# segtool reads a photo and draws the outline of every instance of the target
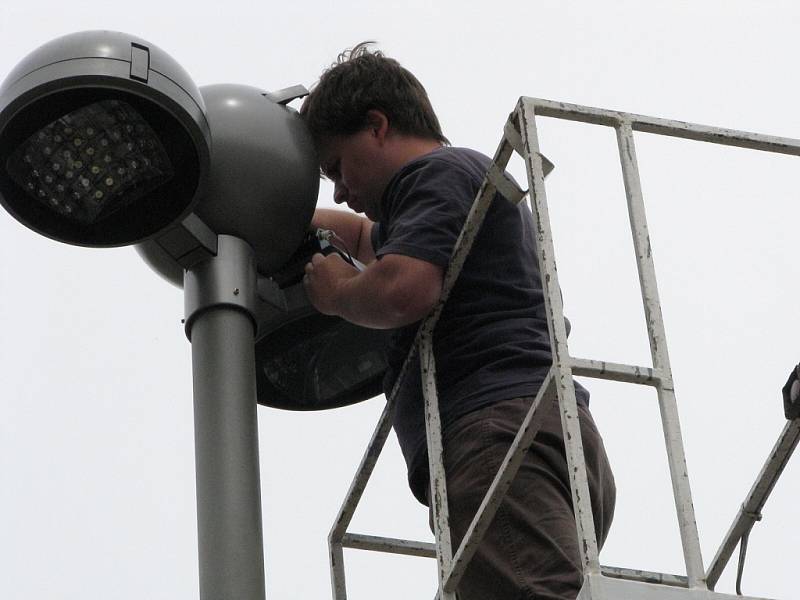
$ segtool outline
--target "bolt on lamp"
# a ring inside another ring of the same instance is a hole
[[[155,271],[185,290],[185,329],[192,347],[201,600],[224,598],[259,600],[265,598],[256,403],[299,411],[335,408],[377,395],[386,365],[383,350],[387,333],[364,329],[316,312],[309,304],[302,287],[302,264],[307,257],[307,232],[318,194],[319,177],[314,147],[302,120],[287,103],[307,93],[301,86],[269,93],[243,85],[215,85],[198,88],[175,60],[153,44],[121,32],[91,31],[67,35],[45,44],[23,59],[0,86],[0,203],[18,222],[43,235],[68,244],[96,247],[132,245]]]

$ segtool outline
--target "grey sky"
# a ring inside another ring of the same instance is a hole
[[[241,83],[272,90],[297,83],[310,85],[343,48],[371,38],[424,81],[450,141],[493,153],[507,115],[521,94],[800,139],[796,61],[800,4],[785,1],[632,2],[347,2],[263,3],[234,0],[210,4],[143,0],[133,5],[91,1],[6,0],[0,8],[0,78],[34,47],[66,32],[103,28],[129,32],[159,45],[185,66],[198,84]],[[197,575],[190,348],[181,330],[182,294],[150,272],[131,249],[96,251],[66,246],[35,236],[3,212],[0,216],[0,332],[0,598],[11,600],[99,598],[197,598]],[[783,424],[779,390],[791,366],[800,361],[797,264],[799,205],[795,182],[800,159],[637,134],[638,151],[703,552],[708,563]],[[613,131],[595,127],[542,120],[541,149],[557,166],[547,183],[565,305],[573,326],[570,349],[575,356],[650,365]],[[259,408],[268,599],[330,598],[325,538],[384,402],[381,398],[330,413],[296,414]],[[601,557],[603,564],[684,573],[655,398],[652,392],[590,381],[593,412],[604,435],[620,489],[616,521]],[[795,522],[800,473],[795,460],[778,486],[751,538],[744,588],[751,595],[787,599],[797,596],[793,579],[800,529]],[[352,527],[362,533],[430,539],[426,513],[405,488],[402,459],[392,437]],[[350,551],[346,556],[351,599],[433,597],[434,561]],[[719,588],[731,592],[732,564]],[[330,186],[324,184],[319,203],[330,205]]]

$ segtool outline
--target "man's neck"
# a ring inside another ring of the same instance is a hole
[[[393,165],[396,171],[409,162],[442,147],[441,143],[435,140],[402,135],[395,138],[392,143],[393,145],[391,152]]]

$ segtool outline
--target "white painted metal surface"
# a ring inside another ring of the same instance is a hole
[[[436,376],[431,327],[426,324],[423,328],[423,334],[420,340],[420,359],[423,394],[425,402],[425,418],[430,480],[430,502],[433,515],[437,561],[439,569],[439,588],[438,595],[441,600],[456,600],[454,592],[443,589],[444,582],[451,569],[452,557],[452,547],[449,524],[448,499],[443,458],[442,432],[436,384]]]
[[[346,599],[343,547],[437,558],[439,581],[438,599],[454,600],[454,591],[514,476],[538,428],[536,409],[546,395],[557,393],[566,440],[565,447],[570,469],[575,517],[585,581],[577,600],[764,600],[753,597],[723,594],[712,591],[734,548],[748,533],[800,439],[800,422],[787,424],[722,544],[708,572],[704,571],[680,426],[640,182],[633,133],[637,131],[785,154],[800,156],[800,140],[796,140],[531,98],[522,97],[509,118],[495,156],[458,239],[446,274],[440,303],[423,322],[329,536],[333,600]],[[531,193],[539,266],[545,293],[546,311],[554,363],[459,548],[454,553],[449,538],[447,499],[432,345],[435,325],[497,190],[516,203],[526,196],[503,174],[513,151],[524,158]],[[536,117],[551,117],[612,127],[616,130],[653,366],[630,365],[570,357],[547,206],[544,176],[553,166],[540,154],[536,130]],[[686,575],[648,572],[631,568],[601,566],[594,528],[572,376],[576,375],[656,387],[686,568]],[[420,352],[434,510],[435,544],[351,533],[347,529],[391,427],[395,396],[415,353]]]
[[[690,588],[705,587],[704,572],[699,539],[689,483],[689,479],[682,439],[660,303],[639,175],[631,120],[619,122],[616,129],[636,258],[653,365],[661,374],[660,381],[656,386],[681,538]]]
[[[707,572],[706,578],[709,588],[714,588],[728,561],[735,548],[742,538],[747,536],[755,523],[761,519],[761,511],[774,487],[800,440],[800,422],[797,418],[788,422],[781,432],[775,445],[735,518]]]
[[[571,364],[568,348],[566,325],[564,317],[562,297],[555,260],[555,253],[550,224],[535,117],[535,104],[530,99],[521,98],[516,112],[523,143],[523,157],[526,164],[529,184],[532,192],[531,200],[540,273],[543,289],[553,363],[552,369],[557,391],[564,435],[566,455],[570,477],[581,562],[585,574],[600,573],[599,552],[593,519]]]
[[[761,598],[717,593],[703,588],[683,588],[651,583],[612,578],[595,574],[591,574],[585,577],[584,584],[576,600],[767,600]]]

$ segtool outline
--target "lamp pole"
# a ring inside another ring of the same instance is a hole
[[[256,404],[256,387],[254,345],[255,337],[256,268],[253,250],[244,240],[231,236],[219,235],[217,254],[186,270],[184,280],[186,319],[186,332],[192,346],[196,466],[200,600],[265,600],[265,591]]]

